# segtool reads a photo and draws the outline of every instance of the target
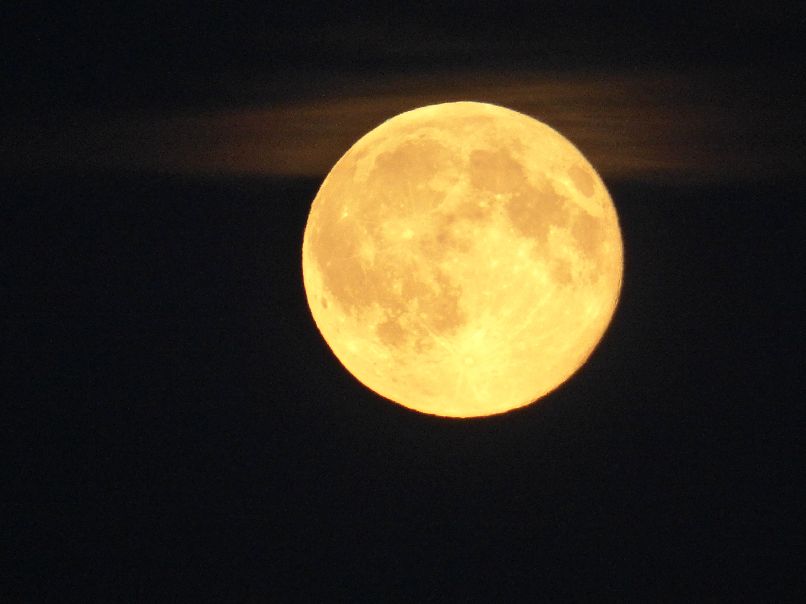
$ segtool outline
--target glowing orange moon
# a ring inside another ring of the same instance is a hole
[[[602,180],[584,156],[562,135],[535,119],[503,107],[475,102],[454,102],[418,108],[389,119],[356,142],[329,172],[313,202],[305,230],[302,258],[305,290],[315,323],[338,359],[356,378],[378,394],[419,412],[465,418],[500,413],[531,403],[558,387],[585,362],[609,325],[619,297],[623,268],[623,248],[616,210]]]

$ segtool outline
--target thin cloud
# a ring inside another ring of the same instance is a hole
[[[759,96],[743,85],[742,74],[628,74],[524,73],[494,74],[471,71],[467,73],[370,79],[340,76],[332,94],[324,87],[304,100],[277,101],[267,105],[157,116],[74,118],[72,123],[36,130],[15,146],[15,153],[7,153],[6,163],[38,167],[58,165],[205,175],[255,175],[321,178],[353,142],[375,126],[398,113],[427,104],[460,100],[493,102],[527,113],[554,127],[576,144],[605,178],[706,181],[732,181],[787,176],[802,170],[799,152],[806,126],[794,106],[798,95],[781,93],[772,98]]]

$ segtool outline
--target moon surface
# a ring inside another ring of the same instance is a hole
[[[567,380],[587,359],[606,330],[618,303],[623,271],[623,249],[617,214],[606,187],[592,166],[572,144],[555,130],[529,116],[495,105],[473,102],[455,102],[422,107],[393,117],[365,135],[346,152],[327,175],[312,204],[305,231],[302,254],[304,286],[315,323],[336,357],[359,381],[382,396],[419,412],[449,417],[473,417],[500,413],[535,402]]]

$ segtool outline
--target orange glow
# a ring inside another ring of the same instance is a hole
[[[336,356],[357,379],[377,393],[416,411],[443,416],[468,417],[501,413],[530,403],[557,388],[586,361],[610,322],[618,300],[623,268],[621,235],[614,206],[598,174],[577,149],[560,134],[533,118],[495,105],[463,102],[428,106],[400,114],[371,131],[349,149],[328,174],[313,203],[304,235],[303,269],[306,294],[316,324]]]

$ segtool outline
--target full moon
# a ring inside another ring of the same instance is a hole
[[[618,302],[623,272],[623,247],[617,215],[609,193],[596,171],[575,146],[552,128],[526,115],[495,105],[473,102],[453,102],[422,107],[395,116],[363,136],[338,161],[323,182],[313,202],[304,233],[302,261],[305,292],[315,323],[338,360],[362,383],[381,396],[422,413],[453,417],[496,415],[531,403],[557,388],[585,363],[607,328]]]

